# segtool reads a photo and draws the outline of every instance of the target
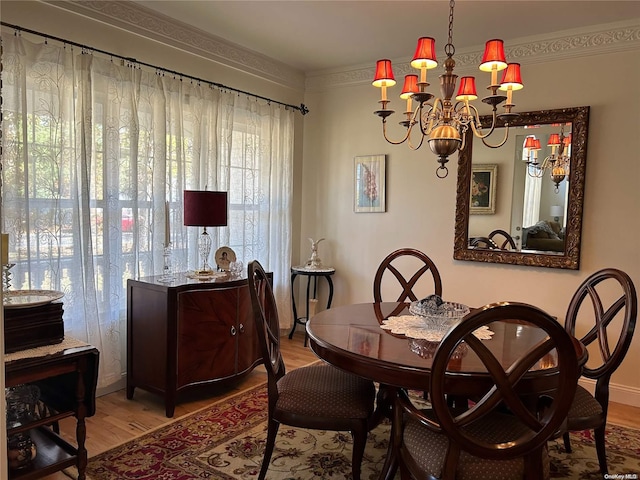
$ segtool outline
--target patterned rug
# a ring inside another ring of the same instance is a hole
[[[167,425],[90,459],[87,473],[90,480],[179,480],[208,479],[221,480],[256,479],[260,467],[266,436],[266,387],[262,385],[239,394],[232,398],[181,418]],[[295,429],[282,425],[279,432],[267,477],[272,480],[341,479],[350,478],[351,439],[348,432],[342,433]],[[572,436],[573,454],[566,454],[560,442],[552,442],[551,447],[553,477],[585,480],[602,478],[599,472],[593,440],[588,432]],[[607,433],[607,449],[610,474],[608,478],[637,479],[640,472],[640,431],[611,425]],[[370,433],[362,466],[362,480],[377,479],[388,446],[389,424],[382,424]]]

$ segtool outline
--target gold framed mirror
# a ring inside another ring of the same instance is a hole
[[[475,138],[471,130],[467,131],[465,145],[459,154],[454,246],[454,259],[495,263],[570,269],[579,269],[589,115],[589,106],[521,113],[509,125],[509,141],[499,149],[491,149],[484,146],[481,139]],[[540,168],[553,147],[546,145],[554,132],[569,140],[562,142],[567,159],[568,174],[564,179],[552,178],[553,168]],[[482,192],[498,189],[494,201],[497,206],[487,215],[478,216],[478,205],[482,206]],[[496,175],[491,179],[496,185],[487,185],[473,174],[487,164],[497,165]],[[527,137],[538,135],[543,138],[540,158],[535,162],[533,149],[525,148]],[[495,241],[489,237],[495,230],[510,235],[513,242]],[[548,236],[554,241],[533,241],[539,236]],[[482,117],[483,125],[490,123],[491,117]],[[503,123],[499,123],[499,128],[505,128]],[[477,153],[474,159],[474,147]]]

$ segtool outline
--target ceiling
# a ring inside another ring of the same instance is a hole
[[[278,1],[210,0],[206,1],[180,0],[176,1],[136,0],[135,3],[243,47],[284,63],[300,71],[309,72],[373,63],[380,58],[398,59],[412,56],[418,36],[430,36],[435,38],[438,52],[442,51],[447,40],[449,1],[376,1],[300,0]],[[640,1],[580,1],[531,1],[517,0],[505,1],[459,0],[455,7],[454,18],[453,43],[459,51],[474,48],[480,50],[488,38],[502,38],[509,47],[509,40],[636,18],[640,17]]]

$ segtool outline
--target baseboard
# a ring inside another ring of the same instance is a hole
[[[640,407],[640,389],[619,384],[611,383],[609,387],[610,395],[609,400],[616,403],[628,405],[636,407]],[[581,378],[579,384],[588,390],[593,393],[595,386],[595,381],[590,379]]]

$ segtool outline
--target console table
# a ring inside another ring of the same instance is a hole
[[[96,348],[74,339],[65,338],[62,344],[47,346],[29,350],[29,355],[21,351],[5,355],[6,386],[10,387],[22,384],[32,384],[37,386],[40,391],[40,399],[44,405],[46,414],[26,424],[9,429],[6,434],[10,435],[28,431],[32,441],[36,447],[36,455],[29,466],[19,469],[9,471],[9,480],[30,480],[43,477],[71,466],[76,466],[78,471],[78,480],[84,480],[87,461],[85,418],[95,414],[95,396],[98,371],[99,353]],[[72,416],[76,417],[76,446],[69,443],[58,434],[57,421]]]
[[[335,272],[335,269],[331,267],[312,268],[304,266],[291,267],[291,289],[293,316],[293,323],[292,328],[289,334],[289,339],[292,339],[293,335],[298,324],[305,325],[310,316],[311,284],[313,281],[313,300],[317,300],[317,281],[318,277],[324,277],[328,283],[329,289],[329,294],[326,308],[329,309],[331,305],[333,294],[333,283],[331,277]],[[305,316],[299,318],[297,311],[295,297],[294,281],[298,275],[307,276],[306,301],[306,307]],[[305,331],[304,346],[307,346],[308,337]]]
[[[249,290],[246,274],[241,276],[226,274],[206,280],[191,279],[182,273],[176,275],[170,283],[163,283],[163,276],[144,277],[138,280],[128,279],[127,287],[127,398],[132,400],[136,386],[164,397],[166,416],[173,417],[179,392],[237,380],[263,362],[253,317]]]

